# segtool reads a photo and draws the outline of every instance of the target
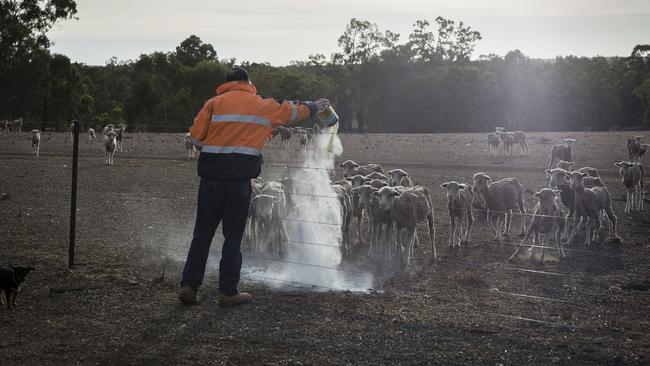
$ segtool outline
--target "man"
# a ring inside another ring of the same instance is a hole
[[[227,82],[217,88],[217,95],[206,102],[195,118],[190,131],[191,138],[201,151],[198,161],[198,174],[201,178],[198,195],[197,214],[191,245],[183,272],[179,298],[182,303],[188,305],[197,303],[197,290],[202,283],[210,246],[219,222],[223,221],[224,241],[219,269],[219,305],[223,307],[240,305],[248,302],[253,298],[250,294],[239,292],[238,286],[242,261],[240,247],[246,224],[251,196],[251,179],[259,176],[263,161],[261,152],[274,127],[306,119],[329,106],[329,100],[320,99],[315,102],[278,102],[272,99],[264,99],[258,96],[246,70],[240,67],[233,67],[227,75]]]

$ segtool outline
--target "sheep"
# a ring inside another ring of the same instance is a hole
[[[408,174],[404,170],[400,169],[394,169],[386,172],[390,177],[389,186],[397,186],[412,187],[413,185],[412,181]]]
[[[118,148],[120,152],[123,152],[123,144],[124,134],[126,127],[126,125],[121,125],[120,127],[116,129],[117,133],[116,138],[117,150]]]
[[[578,224],[573,226],[571,233],[567,241],[571,242],[575,236],[577,229],[584,220],[586,229],[585,236],[585,246],[587,246],[597,239],[601,223],[600,216],[600,212],[604,209],[609,220],[610,228],[609,233],[610,237],[618,240],[616,232],[616,227],[617,219],[612,208],[612,200],[608,190],[604,187],[585,188],[583,180],[587,175],[586,173],[572,172],[569,177],[570,183],[570,187],[575,193],[575,219],[579,218]],[[592,236],[591,231],[591,220],[595,221],[595,229]]]
[[[114,130],[115,128],[113,124],[107,124],[103,129],[102,134],[105,135],[109,132]]]
[[[642,159],[645,154],[647,150],[649,145],[647,144],[642,144],[639,150],[639,162]]]
[[[92,143],[96,141],[96,134],[93,128],[89,128],[88,132],[89,136],[89,142]]]
[[[513,209],[518,209],[521,216],[521,236],[525,235],[525,210],[523,202],[523,187],[516,178],[505,178],[495,182],[489,176],[482,172],[478,172],[473,177],[473,191],[477,192],[485,201],[487,208],[487,220],[491,230],[495,235],[495,240],[499,240],[503,236],[508,235],[512,221]],[[499,227],[499,221],[504,218],[504,230],[502,234]],[[493,224],[493,217],[496,216],[496,224]]]
[[[22,129],[23,119],[21,116],[21,118],[14,120],[10,121],[6,121],[5,125],[7,126],[6,128],[8,133],[21,134],[22,134]]]
[[[362,175],[353,175],[355,176],[346,177],[345,180],[349,181],[351,184],[353,189],[358,187],[370,180],[368,179]]]
[[[113,165],[113,159],[116,148],[116,143],[115,139],[116,135],[116,132],[111,130],[107,132],[104,136],[105,154],[105,159],[108,166]]]
[[[583,167],[575,170],[582,173],[586,173],[590,176],[586,178],[585,183],[587,187],[600,186],[604,186],[598,172],[597,168],[587,167]],[[560,160],[557,167],[552,170],[547,169],[545,170],[546,174],[545,181],[548,187],[552,187],[550,180],[551,180],[551,172],[554,170],[559,169],[568,173],[570,169],[575,163],[571,162],[567,162]]]
[[[256,223],[254,248],[259,252],[270,251],[273,257],[277,259],[281,259],[285,257],[287,252],[287,246],[289,238],[283,220],[286,214],[285,204],[286,199],[282,184],[278,182],[268,182],[263,184],[256,196],[251,201],[255,210]],[[269,240],[266,247],[258,239],[263,238]]]
[[[368,179],[378,179],[386,181],[390,180],[389,179],[387,176],[381,173],[373,171],[365,176]]]
[[[644,136],[634,136],[634,137],[627,140],[628,153],[630,162],[636,162],[640,161],[640,153],[642,145],[641,141],[643,137]]]
[[[637,163],[626,162],[620,161],[613,164],[619,169],[619,173],[622,179],[621,180],[626,189],[627,195],[626,200],[625,213],[629,214],[633,211],[643,211],[644,191],[644,183],[645,169],[643,164]]]
[[[252,248],[252,249],[257,250],[258,240],[258,233],[257,228],[258,210],[257,205],[258,201],[254,198],[261,194],[261,192],[264,182],[261,178],[256,178],[251,180],[251,201],[249,206],[249,210],[248,219],[246,225],[245,233]]]
[[[0,132],[4,133],[8,133],[8,125],[9,121],[5,120],[1,120],[3,121],[0,121]]]
[[[514,143],[519,144],[520,146],[521,151],[520,152],[520,156],[528,156],[529,152],[528,146],[527,143],[527,138],[526,134],[522,131],[514,131],[513,133],[514,139]]]
[[[378,172],[384,174],[386,174],[382,166],[378,164],[369,164],[361,166],[353,161],[349,160],[339,164],[338,166],[344,168],[344,177],[350,177],[357,174],[365,176],[370,174],[373,172]]]
[[[37,129],[33,129],[35,130],[31,130],[32,135],[31,142],[33,150],[33,152],[37,158],[39,155],[41,136],[40,131]]]
[[[281,138],[281,142],[287,144],[288,144],[291,137],[292,137],[293,131],[291,128],[281,126],[276,129],[280,132],[279,133]]]
[[[193,143],[192,140],[190,133],[189,132],[185,134],[184,138],[185,146],[188,156],[188,160],[189,160],[195,157],[196,152],[196,148]]]
[[[550,161],[547,169],[551,169],[552,166],[555,159],[563,160],[569,162],[571,162],[573,158],[572,153],[572,147],[576,140],[568,138],[563,140],[567,143],[565,144],[560,144],[552,146]]]
[[[515,140],[514,133],[510,132],[503,132],[498,134],[503,144],[504,150],[504,156],[508,154],[511,158],[512,156],[512,149],[515,142]]]
[[[541,248],[541,254],[540,261],[544,263],[544,251],[548,243],[550,237],[554,235],[560,259],[565,256],[562,244],[561,236],[564,230],[566,222],[565,219],[565,212],[558,195],[562,193],[558,190],[553,190],[549,188],[544,188],[534,194],[539,200],[534,209],[533,217],[524,237],[515,251],[509,259],[509,262],[513,260],[526,242],[532,241],[531,251],[537,243]],[[543,236],[540,242],[540,235]]]
[[[352,189],[350,183],[346,181],[340,181],[331,185],[333,191],[338,199],[342,222],[341,220],[342,246],[342,256],[347,257],[351,256],[352,249],[349,242],[349,230],[352,214]]]
[[[426,220],[428,225],[433,257],[435,260],[437,256],[435,244],[435,235],[433,205],[428,188],[419,186],[411,188],[399,189],[399,187],[384,187],[372,194],[378,196],[379,200],[379,209],[383,211],[390,211],[393,220],[395,225],[395,234],[398,239],[400,236],[400,232],[405,229],[404,240],[398,240],[399,245],[407,266],[411,263],[410,262],[417,236],[417,224]]]
[[[447,194],[448,210],[450,218],[451,235],[449,241],[449,246],[454,247],[456,242],[459,248],[462,243],[469,243],[470,235],[474,220],[472,213],[473,190],[471,186],[467,184],[459,183],[455,181],[450,181],[441,184],[440,187],[447,190]],[[464,221],[467,221],[467,228],[463,236],[462,228]]]
[[[496,132],[492,132],[487,134],[488,153],[492,153],[496,155],[497,150],[501,142],[500,138]]]
[[[365,207],[368,215],[370,230],[370,246],[368,255],[372,255],[374,249],[381,248],[380,253],[389,258],[387,250],[390,248],[389,238],[393,227],[393,223],[390,211],[381,211],[378,207],[378,197],[372,194],[380,189],[365,184],[352,191],[358,196],[359,205]]]
[[[297,133],[298,137],[299,135],[299,140],[300,144],[303,148],[307,148],[308,142],[308,136],[306,132],[302,129],[300,129]]]

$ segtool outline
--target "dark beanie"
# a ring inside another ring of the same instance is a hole
[[[243,68],[242,67],[234,66],[229,71],[226,78],[227,81],[250,81],[249,75],[247,71]]]

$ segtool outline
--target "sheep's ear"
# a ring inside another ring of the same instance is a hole
[[[553,193],[557,196],[559,196],[561,193],[561,191],[559,190],[553,190]]]
[[[343,179],[350,182],[351,181],[351,177],[346,177]]]
[[[379,195],[378,190],[374,190],[376,191],[373,191],[370,195],[374,197],[378,197]]]
[[[281,199],[277,197],[273,197],[272,201],[275,203],[279,203],[281,200]]]
[[[444,183],[439,186],[442,188],[447,188],[447,187],[449,183],[447,182]]]
[[[564,175],[564,179],[566,182],[570,182],[570,178],[568,176]]]
[[[590,175],[587,173],[580,173],[582,177],[586,177]]]
[[[551,174],[551,170],[547,169],[545,169],[545,173],[550,174]]]
[[[541,197],[542,192],[540,191],[535,193],[534,192],[534,197]]]
[[[569,167],[570,166],[574,166],[575,164],[575,162],[568,162]]]
[[[466,188],[463,184],[460,184],[458,187],[458,189],[463,190],[467,189]]]
[[[615,166],[620,167],[622,164],[622,162],[620,161],[615,161],[614,164]]]
[[[392,195],[396,197],[401,195],[402,194],[398,191],[394,191],[393,190]]]
[[[344,165],[344,163],[339,163],[338,165],[339,167],[343,167]]]

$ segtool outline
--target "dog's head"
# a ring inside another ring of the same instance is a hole
[[[22,283],[30,272],[35,270],[35,268],[30,266],[16,266],[10,265],[11,269],[14,271],[14,275],[18,284]]]

